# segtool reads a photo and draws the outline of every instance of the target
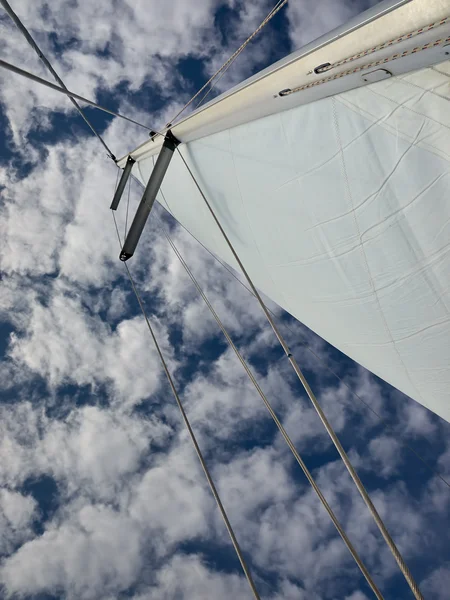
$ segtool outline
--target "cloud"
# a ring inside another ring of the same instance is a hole
[[[95,393],[96,386],[103,384],[112,385],[112,393],[129,403],[134,404],[151,395],[159,388],[161,372],[155,349],[144,326],[143,318],[139,316],[122,320],[113,332],[98,314],[88,315],[81,293],[57,282],[45,303],[36,302],[31,308],[26,334],[22,336],[12,335],[9,354],[16,363],[24,365],[31,371],[45,378],[51,388],[68,384],[89,385]],[[171,352],[166,328],[155,318],[154,325],[161,345],[170,360]],[[172,360],[171,367],[176,366]]]
[[[345,600],[367,600],[367,596],[362,593],[358,591],[356,592],[355,592],[346,598]]]
[[[196,457],[188,440],[179,447],[173,448],[171,452],[161,456],[155,465],[146,472],[135,488],[129,504],[129,514],[142,525],[141,526],[152,539],[152,545],[158,556],[164,556],[182,542],[197,538],[209,538],[208,525],[214,507],[212,497],[206,486]]]
[[[333,0],[323,0],[319,3],[309,0],[303,0],[302,2],[292,3],[288,3],[288,16],[290,24],[289,33],[293,44],[295,48],[299,48],[341,25],[372,5],[376,4],[377,0],[360,0],[356,3],[351,0],[343,0],[336,2]]]
[[[29,538],[33,536],[32,526],[36,513],[36,502],[32,497],[23,495],[4,488],[0,490],[0,525],[2,533],[0,539],[0,555],[10,554],[21,544]]]
[[[91,406],[74,409],[64,421],[47,417],[40,406],[34,407],[28,402],[0,406],[2,416],[0,453],[3,458],[0,473],[1,484],[14,488],[19,486],[32,474],[38,475],[47,474],[55,478],[69,495],[83,491],[92,497],[112,501],[119,487],[125,485],[125,479],[137,471],[151,448],[157,448],[171,436],[171,428],[152,418],[140,418],[124,413],[119,409],[114,411]]]
[[[116,171],[95,138],[90,138],[66,98],[1,72],[0,101],[12,134],[0,170],[1,195],[0,233],[5,248],[1,258],[0,317],[8,326],[0,377],[4,401],[0,405],[0,577],[3,596],[34,597],[45,592],[67,598],[110,600],[124,594],[137,600],[252,597],[232,552],[230,541],[172,397],[139,310],[117,257],[118,245],[109,211]],[[206,460],[263,598],[298,600],[364,600],[371,596],[350,556],[278,434],[258,396],[172,251],[152,218],[131,268]],[[179,65],[188,57],[198,60],[197,78],[206,78],[242,43],[272,7],[272,2],[213,1],[133,2],[87,4],[22,0],[14,6],[70,89],[113,105],[144,123],[165,123],[189,97],[197,85]],[[450,463],[446,429],[438,420],[343,358],[334,349],[271,304],[295,354],[368,487],[395,540],[424,581],[424,592],[437,597],[446,581],[449,546],[443,534],[448,518],[448,490],[433,475],[412,476],[416,463],[399,449],[400,434],[421,445],[425,433],[444,473]],[[400,598],[397,568],[288,365],[264,316],[246,290],[157,206],[152,216],[161,217],[257,378],[386,596]],[[345,2],[317,5],[307,2],[290,3],[280,23],[288,29],[285,45],[298,45],[353,15],[359,6]],[[254,67],[275,59],[277,32],[269,27],[249,47],[216,88],[222,90],[250,74]],[[51,79],[27,44],[5,17],[0,19],[0,50],[4,58]],[[106,124],[96,115],[110,148],[119,155],[145,139],[146,133],[116,118]],[[302,341],[334,368],[349,386],[394,426],[399,439],[390,435],[304,345]],[[54,507],[45,510],[46,496],[31,484],[47,478],[55,487]],[[143,191],[132,183],[130,216]],[[55,111],[70,124],[68,134],[55,124]],[[125,229],[125,198],[117,215],[121,233]]]
[[[14,555],[6,560],[1,569],[1,577],[8,591],[13,591],[20,594],[33,594],[41,592],[64,593],[65,597],[86,599],[97,598],[126,589],[134,581],[142,560],[140,552],[140,532],[136,523],[110,508],[98,506],[85,506],[58,528],[47,530],[42,536],[24,544]]]
[[[219,573],[208,568],[199,556],[176,556],[158,572],[155,583],[146,591],[135,596],[135,600],[156,600],[174,598],[184,599],[209,597],[219,600],[226,600],[231,597],[244,599],[253,597],[244,578],[233,574]]]
[[[447,563],[446,565],[435,570],[431,574],[422,584],[423,593],[430,597],[434,598],[436,600],[444,600],[448,595],[448,591],[450,584],[450,565]]]
[[[32,171],[27,178],[18,180],[13,172],[7,172],[4,182],[6,189],[3,193],[1,232],[4,245],[1,261],[1,268],[3,272],[23,275],[31,273],[36,276],[55,272],[57,253],[62,241],[66,224],[70,216],[70,190],[64,177],[64,162],[57,149],[52,147],[40,171]]]

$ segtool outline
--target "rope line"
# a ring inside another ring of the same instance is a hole
[[[140,295],[128,266],[124,261],[126,272],[137,301],[139,305],[160,360],[162,366],[183,419],[196,453],[206,477],[207,481],[218,507],[245,575],[254,597],[257,600],[261,600],[248,567],[245,560],[224,507],[205,461],[202,453],[174,383],[168,367],[148,317]],[[120,248],[122,249],[122,244],[118,227],[114,212],[111,210],[113,217]]]
[[[230,57],[212,76],[194,95],[182,108],[169,122],[166,127],[173,126],[176,120],[196,99],[210,84],[213,80],[230,66],[253,39],[276,14],[287,4],[288,0],[279,0],[275,6],[256,29],[234,53]]]
[[[166,238],[173,251],[181,263],[215,320],[225,337],[230,347],[234,352],[240,362],[253,385],[263,401],[270,415],[293,455],[332,521],[349,551],[362,573],[377,599],[382,600],[383,597],[364,564],[333,511],[297,450],[290,437],[277,416],[265,394],[256,379],[244,358],[232,340],[221,320],[195,277],[179,251],[167,232],[159,221],[161,231]]]
[[[195,176],[183,156],[178,146],[177,150],[199,192],[230,250],[233,255],[274,332],[288,359],[293,369],[304,388],[311,402],[350,475],[356,487],[369,510],[381,534],[392,553],[412,592],[417,600],[424,600],[416,582],[372,501],[335,432],[321,407],[288,346],[246,270],[205,195]]]
[[[412,38],[436,28],[445,24],[450,20],[450,16],[441,19],[441,20],[420,28],[384,43],[377,44],[378,45],[336,62],[317,70],[318,73],[326,72],[330,70],[371,54],[378,51]]]
[[[220,75],[212,84],[210,88],[204,95],[196,105],[195,108],[196,109],[201,105],[219,82],[223,77],[232,64],[233,60],[224,68]],[[265,19],[269,20],[278,12],[278,8],[282,1],[283,0],[279,0],[275,6],[271,10]],[[236,57],[237,58],[238,54]]]
[[[450,36],[428,43],[393,55],[389,57],[371,62],[336,74],[319,80],[293,88],[288,88],[278,93],[282,97],[288,96],[301,91],[344,77],[348,75],[356,73],[369,68],[385,64],[392,61],[438,46],[440,46],[450,42]]]
[[[30,72],[20,68],[0,59],[0,67],[8,70],[42,85],[67,96],[73,102],[75,98],[99,110],[137,125],[149,131],[153,131],[150,128],[126,116],[104,107],[89,99],[68,90],[64,87],[60,87]]]
[[[6,0],[0,0],[0,2],[7,13],[24,36],[28,43],[32,47],[43,63],[53,76],[59,85],[64,89],[68,91],[64,83],[50,63],[17,15]],[[108,153],[108,156],[115,162],[116,158],[104,140],[85,115],[79,105],[73,97],[69,96],[70,100],[86,123],[102,144]]]

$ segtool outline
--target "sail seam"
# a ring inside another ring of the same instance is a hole
[[[396,343],[388,324],[382,307],[370,269],[361,234],[355,208],[346,166],[344,153],[342,147],[339,124],[337,115],[335,98],[333,96],[332,101],[333,113],[335,129],[341,157],[341,161],[347,192],[352,208],[351,212],[353,216],[365,267],[374,298],[378,306],[379,311],[385,330],[389,337],[393,347],[398,357],[407,377],[411,384],[418,394],[423,404],[427,404],[423,398],[421,393],[413,381],[396,345]],[[398,164],[410,147],[408,148],[396,164]]]

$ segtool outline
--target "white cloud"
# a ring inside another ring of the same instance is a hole
[[[416,402],[410,402],[402,407],[399,417],[401,420],[404,432],[416,436],[424,436],[428,438],[435,434],[436,430],[436,425],[433,421],[433,414]]]
[[[369,0],[369,2],[353,2],[350,0],[341,0],[337,2],[333,0],[323,0],[319,3],[312,0],[304,0],[300,2],[288,3],[288,15],[290,23],[290,36],[295,48],[299,48],[344,23],[363,10],[362,5],[377,4],[376,0]]]
[[[14,172],[9,172],[5,178],[4,204],[1,209],[1,233],[4,244],[1,260],[1,270],[8,273],[27,274],[31,273],[35,276],[54,272],[57,267],[57,254],[62,242],[66,223],[70,217],[70,186],[64,176],[64,159],[59,153],[57,147],[50,149],[47,158],[43,161],[42,168],[31,172],[26,178],[17,181]]]
[[[448,597],[448,591],[450,588],[450,565],[447,563],[446,565],[439,568],[432,572],[421,585],[421,588],[426,596],[434,599],[435,600],[446,600]]]
[[[367,457],[372,463],[374,471],[381,477],[390,477],[395,473],[401,461],[401,445],[395,438],[384,435],[378,437],[371,440],[368,447]]]
[[[129,506],[129,514],[139,522],[147,534],[153,538],[152,543],[156,552],[162,556],[179,543],[193,539],[210,537],[208,526],[214,506],[210,491],[206,487],[197,459],[188,441],[167,454],[161,456],[157,464],[146,472],[134,489]]]
[[[246,581],[242,577],[232,574],[219,573],[208,568],[198,556],[176,556],[158,572],[155,584],[145,592],[135,596],[135,600],[169,600],[175,598],[182,600],[189,600],[193,598],[213,598],[217,600],[228,600],[229,598],[250,599],[252,595]]]
[[[139,469],[141,461],[147,457],[149,449],[156,443],[158,446],[167,439],[170,429],[158,422],[141,419],[92,407],[87,407],[76,413],[72,413],[65,422],[52,422],[46,429],[46,434],[40,445],[39,452],[43,454],[43,467],[58,480],[64,481],[69,494],[78,493],[88,494],[90,497],[111,502],[126,483],[127,479]]]
[[[115,411],[88,406],[72,411],[64,421],[48,418],[40,407],[33,407],[29,402],[11,405],[1,406],[0,484],[18,488],[31,474],[38,476],[44,474],[54,477],[62,486],[62,490],[70,496],[74,493],[81,493],[104,500],[113,501],[118,490],[124,486],[125,479],[139,470],[142,461],[154,446],[158,447],[171,436],[171,428],[153,419],[146,419],[128,415],[119,410]]]
[[[140,552],[140,531],[136,523],[107,507],[98,506],[85,506],[60,527],[49,529],[40,537],[26,543],[12,556],[5,560],[1,569],[1,577],[8,591],[23,594],[63,591],[66,598],[94,599],[104,597],[109,594],[128,588],[135,579],[143,558]]]
[[[39,411],[33,411],[30,403],[20,403],[12,405],[0,405],[0,412],[1,416],[0,425],[1,434],[0,439],[0,455],[2,459],[0,463],[0,484],[13,488],[21,484],[36,468],[37,456],[35,452],[39,437]]]
[[[363,592],[357,591],[344,599],[347,600],[367,600],[367,596],[362,593]]]
[[[27,538],[32,537],[32,522],[36,515],[36,501],[31,497],[3,488],[0,491],[0,527],[1,531],[0,542],[0,554],[10,554],[19,545],[25,542]]]
[[[56,283],[53,295],[50,287],[47,305],[36,302],[31,309],[26,336],[12,336],[10,351],[12,359],[45,378],[51,387],[60,386],[68,383],[91,386],[94,392],[97,385],[113,383],[112,395],[133,405],[154,393],[160,385],[161,370],[153,343],[149,337],[142,316],[121,321],[114,332],[97,314],[89,316],[83,303],[83,293]],[[152,319],[156,334],[172,368],[176,365],[171,359],[171,351],[166,328],[156,319]]]

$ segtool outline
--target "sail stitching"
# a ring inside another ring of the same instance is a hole
[[[391,341],[394,349],[402,365],[408,379],[418,394],[423,404],[426,405],[421,393],[412,380],[409,372],[398,350],[393,336],[386,319],[382,308],[369,266],[357,218],[352,194],[346,166],[344,153],[342,149],[342,145],[340,135],[340,131],[336,108],[336,100],[334,96],[332,99],[333,115],[338,144],[340,149],[341,161],[347,191],[352,207],[352,212],[359,240],[359,244],[364,261],[366,271],[372,291],[373,295],[378,306],[379,311],[385,330]]]

